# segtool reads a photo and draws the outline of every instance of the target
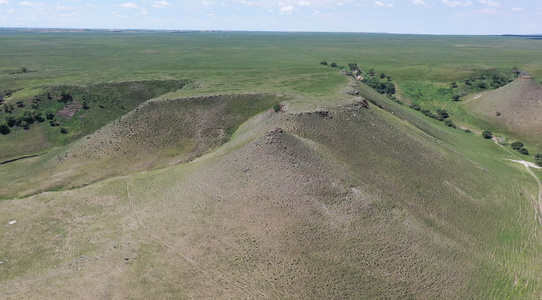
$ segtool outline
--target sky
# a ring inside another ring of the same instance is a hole
[[[41,0],[32,1],[0,0],[0,27],[57,28],[116,29],[213,30],[270,31],[372,32],[419,34],[458,34],[481,35],[510,34],[542,34],[542,0],[340,0],[189,0],[185,1],[165,0],[90,1],[84,0]]]

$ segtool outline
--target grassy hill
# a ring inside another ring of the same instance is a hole
[[[539,129],[542,119],[542,85],[531,77],[523,77],[499,89],[485,93],[468,102],[464,105],[466,109],[480,119],[484,121],[492,127],[501,132],[526,142],[540,149],[542,145],[540,141],[542,138],[542,134]]]
[[[10,42],[0,56],[12,58],[0,73],[2,88],[20,89],[5,99],[9,102],[32,99],[49,86],[71,87],[72,104],[97,93],[88,110],[77,110],[86,117],[63,123],[69,133],[47,135],[51,125],[37,122],[25,130],[16,126],[10,134],[0,136],[0,142],[19,146],[3,149],[6,159],[47,150],[45,154],[0,164],[0,212],[0,299],[120,298],[151,299],[539,299],[542,295],[539,279],[542,272],[542,186],[539,171],[512,161],[522,157],[476,134],[455,128],[380,94],[365,84],[317,63],[324,59],[342,64],[357,60],[364,70],[370,65],[391,75],[399,87],[410,81],[405,93],[415,93],[419,82],[431,81],[436,89],[445,84],[440,80],[460,80],[490,65],[500,68],[516,64],[540,71],[533,59],[539,53],[533,41],[517,39],[513,47],[502,37],[446,37],[344,34],[236,33],[85,33],[5,35]],[[45,59],[37,59],[27,46],[48,43]],[[51,100],[60,112],[66,108],[60,88]],[[536,84],[517,81],[490,93],[500,93],[521,84],[536,90]],[[113,86],[123,90],[113,100],[105,101]],[[25,61],[32,72],[12,74]],[[427,107],[432,105],[425,95],[414,100]],[[82,62],[79,56],[91,54],[97,59]],[[489,122],[472,117],[472,126]],[[148,94],[149,85],[162,87]],[[513,60],[515,50],[526,54]],[[391,62],[388,54],[398,53]]]

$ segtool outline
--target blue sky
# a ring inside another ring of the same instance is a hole
[[[377,32],[426,34],[542,34],[542,0],[340,0],[192,0],[186,1],[164,0],[92,1],[79,0],[31,1],[0,0],[0,27],[79,28],[128,29],[226,30],[275,31],[316,31]]]

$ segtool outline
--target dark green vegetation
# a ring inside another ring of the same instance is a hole
[[[513,119],[517,111],[525,121],[538,108],[518,104],[526,84],[535,90],[542,73],[539,41],[520,38],[299,33],[159,32],[22,32],[0,31],[5,46],[0,50],[0,90],[4,91],[1,133],[0,196],[0,298],[59,299],[97,298],[304,299],[539,299],[542,292],[539,280],[542,269],[542,198],[539,172],[511,160],[540,161],[540,154],[532,158],[521,152],[541,153],[541,149],[524,127],[494,123],[491,118]],[[495,109],[485,104],[476,104],[489,115],[485,120],[471,106],[493,95],[505,95],[516,104]],[[395,94],[364,83],[356,75],[368,76],[376,83],[393,83]],[[529,72],[535,79],[514,79],[513,67]]]
[[[37,95],[23,100],[18,100],[15,107],[10,100],[0,106],[0,120],[5,118],[5,123],[0,123],[0,133],[7,134],[14,130],[28,130],[32,127],[39,127],[34,129],[44,136],[38,140],[31,134],[20,133],[16,141],[32,143],[32,139],[37,143],[28,149],[20,149],[17,143],[9,144],[9,142],[0,147],[0,159],[11,158],[15,155],[22,155],[37,151],[42,151],[51,145],[62,146],[83,136],[93,132],[112,121],[131,111],[145,101],[169,92],[174,92],[186,85],[189,81],[173,80],[165,80],[161,81],[143,81],[111,83],[106,83],[84,86],[67,85],[40,87],[44,91]]]

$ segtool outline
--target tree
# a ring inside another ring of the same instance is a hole
[[[437,109],[436,111],[438,115],[439,115],[444,119],[448,118],[449,116],[448,112],[444,109]]]
[[[446,119],[444,122],[446,126],[454,128],[456,128],[456,125],[454,124],[453,123],[450,119]]]
[[[524,145],[522,142],[517,141],[512,143],[511,142],[511,147],[515,150],[517,151],[521,149]]]
[[[60,132],[63,134],[67,134],[68,132],[68,130],[66,128],[62,127],[61,126]]]
[[[494,137],[493,136],[491,131],[487,131],[487,130],[483,132],[482,133],[482,137],[486,139],[490,139]]]
[[[415,109],[413,110],[420,111],[421,109],[421,107],[417,104],[412,104],[411,106],[410,104],[410,108]]]
[[[327,61],[321,61],[320,64],[323,65],[328,65]]]
[[[458,95],[454,95],[452,98],[453,101],[459,101],[460,100],[460,96]]]
[[[487,89],[487,82],[483,81],[482,81],[477,84],[478,88],[483,89]]]
[[[6,119],[7,125],[10,127],[12,127],[16,125],[17,123],[17,119],[13,116],[7,116]]]
[[[519,153],[526,155],[529,155],[529,153],[527,149],[525,148],[521,148],[520,150],[519,148]]]
[[[350,71],[354,71],[360,68],[358,67],[357,63],[349,63],[348,66],[350,70]]]
[[[457,88],[458,86],[456,82],[455,81],[451,83],[450,86],[452,88]]]
[[[334,62],[333,61],[330,65],[331,67],[336,68],[337,66],[338,65]]]
[[[52,111],[50,110],[46,112],[46,118],[49,120],[53,120],[55,116],[55,113]]]
[[[535,160],[541,160],[542,156],[542,154],[535,154],[534,156]]]
[[[383,71],[380,75],[381,80],[382,79],[386,78],[386,75]]]
[[[1,123],[0,126],[0,134],[1,134],[5,135],[10,133],[10,129],[9,126],[5,123]]]

